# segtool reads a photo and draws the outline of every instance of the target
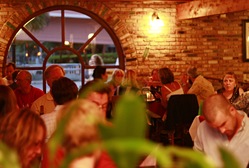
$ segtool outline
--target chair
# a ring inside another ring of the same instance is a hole
[[[171,145],[175,145],[175,140],[180,140],[180,145],[187,146],[191,146],[193,142],[192,142],[188,131],[190,126],[194,119],[198,114],[198,111],[199,107],[196,95],[192,94],[182,94],[180,95],[172,95],[169,100],[168,102],[167,111],[167,117],[165,121],[165,129],[168,135],[168,139]],[[190,142],[191,140],[191,144],[186,144]]]

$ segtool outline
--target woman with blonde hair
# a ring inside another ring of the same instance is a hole
[[[8,146],[16,151],[17,151],[22,168],[30,168],[39,165],[39,159],[41,155],[45,141],[46,129],[45,125],[43,121],[40,116],[27,108],[17,112],[11,112],[4,118],[0,124],[0,140]]]
[[[218,92],[216,93],[221,94],[227,98],[230,102],[230,103],[234,104],[233,103],[238,97],[244,93],[243,89],[238,86],[237,76],[236,76],[234,72],[228,72],[224,75],[223,80],[223,87],[220,89],[216,91]]]
[[[123,82],[120,88],[120,93],[123,93],[121,94],[126,93],[131,91],[138,92],[140,88],[140,87],[137,81],[137,75],[135,71],[133,70],[127,70],[125,73],[125,78],[124,76]]]
[[[63,140],[62,145],[68,153],[69,152],[78,146],[82,146],[87,144],[87,143],[99,141],[99,135],[97,129],[97,125],[104,122],[105,121],[105,117],[103,113],[101,113],[100,109],[95,103],[85,99],[80,99],[72,102],[59,112],[58,121],[59,122],[66,119],[67,121],[68,119],[67,124],[65,128],[63,136],[64,142]]]
[[[58,124],[60,127],[60,123],[67,123],[63,128],[63,132],[60,130],[56,130],[55,135],[60,134],[62,142],[58,146],[56,154],[52,162],[49,162],[48,157],[49,152],[44,154],[44,160],[42,164],[42,168],[59,167],[61,166],[63,160],[68,157],[70,153],[80,148],[84,148],[86,146],[91,143],[100,143],[100,135],[98,131],[98,125],[102,123],[103,125],[106,122],[105,117],[100,108],[102,108],[95,103],[89,100],[85,99],[80,99],[73,101],[68,104],[59,112],[58,120]],[[75,159],[70,163],[69,168],[75,168],[79,167],[84,168],[94,168],[99,167],[99,162],[102,163],[103,161],[103,155],[108,164],[108,168],[112,168],[114,164],[113,163],[110,158],[105,156],[101,150],[95,150],[93,153],[86,155],[81,156]],[[53,137],[51,140],[53,141]]]
[[[115,100],[119,97],[120,85],[122,84],[124,77],[125,74],[123,70],[121,69],[115,69],[112,74],[111,80],[107,82],[108,87],[110,88],[109,97],[109,103],[107,111],[107,118],[110,119],[112,118],[112,113],[113,107]]]
[[[111,90],[110,97],[110,98],[114,95],[119,95],[119,86],[122,84],[125,73],[124,72],[122,69],[115,69],[112,74],[111,80],[107,82],[107,83]]]

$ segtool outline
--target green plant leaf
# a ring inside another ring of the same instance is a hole
[[[221,157],[223,161],[224,168],[240,168],[242,167],[239,163],[235,158],[233,155],[233,154],[223,147],[220,147],[219,149],[221,156]]]
[[[0,140],[0,167],[3,168],[10,168],[8,167],[15,168],[21,168],[21,166],[20,166],[18,157],[17,153],[2,142]]]
[[[173,165],[179,168],[216,168],[214,164],[207,156],[202,153],[189,148],[186,148],[174,146],[169,146],[164,150],[168,152],[167,156],[174,156],[171,158],[175,161]]]
[[[144,138],[147,129],[146,114],[146,106],[144,101],[143,103],[143,100],[133,93],[132,93],[124,95],[120,98],[116,106],[115,107],[115,114],[113,122],[115,134],[116,137],[131,138],[137,137],[138,138]]]
[[[146,107],[144,102],[137,95],[133,93],[122,95],[116,105],[114,110],[115,114],[113,122],[113,128],[101,127],[100,125],[100,131],[102,138],[106,140],[111,139],[118,139],[122,140],[135,139],[144,139],[147,127],[146,118]],[[137,151],[131,150],[120,150],[124,144],[118,144],[120,145],[116,145],[117,150],[113,150],[107,149],[110,155],[117,165],[121,168],[125,168],[129,162],[129,166],[132,167],[137,165],[141,156],[137,154]],[[138,144],[135,143],[131,143],[132,149],[136,149]],[[112,141],[115,142],[117,141]]]
[[[117,138],[118,139],[113,139],[103,142],[103,146],[104,150],[108,151],[108,152],[115,162],[118,168],[133,168],[137,167],[142,160],[141,159],[150,154],[159,160],[160,160],[160,165],[166,167],[172,166],[172,163],[169,157],[165,157],[165,151],[163,147],[158,144],[152,142],[145,139],[131,138],[127,139]]]

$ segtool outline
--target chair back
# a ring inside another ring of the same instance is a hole
[[[177,95],[174,95],[170,96],[167,107],[167,111],[166,128],[168,130],[175,130],[175,128],[177,125],[181,125],[185,127],[190,127],[190,126],[194,119],[198,114],[198,111],[199,107],[197,98],[195,94],[181,94]]]

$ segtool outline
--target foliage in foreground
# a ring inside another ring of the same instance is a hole
[[[60,168],[68,168],[70,163],[73,159],[88,153],[96,149],[102,148],[102,149],[107,151],[115,162],[118,168],[135,168],[141,160],[141,158],[150,154],[156,158],[159,167],[164,168],[169,168],[173,167],[182,168],[215,168],[214,164],[204,155],[202,153],[194,151],[192,149],[173,146],[162,146],[146,139],[145,136],[147,127],[146,118],[146,107],[142,99],[132,94],[122,96],[115,108],[115,116],[113,121],[113,127],[102,125],[99,128],[103,140],[101,144],[97,143],[89,144],[87,147],[81,148],[71,152],[64,160]],[[20,168],[15,153],[2,144],[0,144],[0,165],[5,168]],[[62,140],[62,133],[69,117],[64,120],[58,125],[58,130],[55,135],[50,141],[49,146],[51,154],[55,153],[56,149]],[[220,151],[224,162],[224,168],[240,167],[238,163],[230,153],[221,147]],[[74,112],[74,109],[70,110]]]

